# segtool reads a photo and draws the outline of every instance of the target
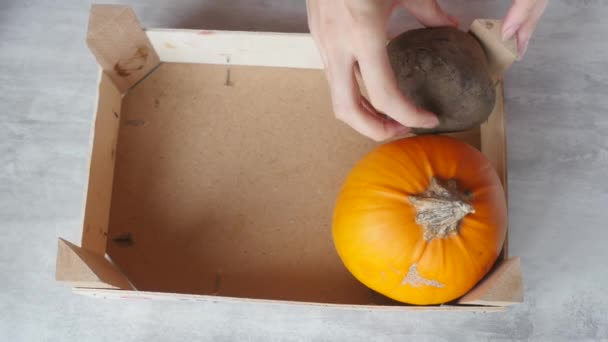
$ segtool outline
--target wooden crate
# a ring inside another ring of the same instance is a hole
[[[335,252],[331,236],[331,211],[341,183],[354,163],[376,145],[333,118],[329,94],[318,53],[309,34],[142,29],[130,7],[114,5],[93,5],[87,41],[101,68],[81,248],[60,238],[57,262],[57,280],[70,284],[77,293],[101,297],[206,301],[256,301],[380,310],[469,310],[496,311],[522,300],[522,283],[518,258],[508,258],[506,242],[496,268],[469,293],[453,303],[439,306],[418,307],[399,304],[369,290],[348,273]],[[515,58],[514,48],[498,39],[499,21],[476,20],[471,29],[485,47],[496,78],[498,96],[493,114],[480,128],[453,135],[479,149],[490,159],[506,186],[505,123],[501,74]]]

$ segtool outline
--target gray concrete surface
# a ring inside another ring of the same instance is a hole
[[[506,87],[509,137],[510,227],[511,254],[522,256],[525,281],[525,303],[500,314],[450,313],[347,312],[340,310],[253,304],[105,301],[78,296],[53,281],[57,236],[79,241],[97,68],[84,44],[89,1],[65,0],[1,0],[0,13],[0,341],[272,341],[393,341],[576,340],[608,340],[608,180],[608,60],[608,2],[600,0],[572,0],[552,1],[526,57],[508,73]],[[131,2],[145,26],[256,30],[307,31],[304,1],[136,1]],[[476,17],[502,17],[509,1],[450,1],[446,7],[467,22]]]

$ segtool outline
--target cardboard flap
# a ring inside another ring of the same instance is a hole
[[[62,282],[66,283],[73,287],[92,288],[123,289],[133,289],[128,279],[109,261],[104,257],[85,250],[63,239],[59,239],[56,266],[56,280]]]
[[[87,43],[91,51],[104,71],[108,74],[118,88],[123,93],[138,82],[157,66],[160,62],[159,58],[131,8],[127,6],[117,5],[93,5],[91,9],[87,37]]]
[[[458,301],[459,304],[499,306],[507,306],[523,302],[523,283],[520,265],[520,257],[514,257],[503,261],[483,280],[474,288]]]
[[[504,41],[503,42],[501,32],[502,22],[499,20],[485,19],[475,19],[471,25],[470,32],[479,39],[488,59],[490,69],[495,78],[500,78],[504,72],[508,69],[511,64],[517,60],[518,56],[516,41],[514,38]]]

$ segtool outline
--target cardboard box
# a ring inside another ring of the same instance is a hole
[[[213,301],[257,301],[344,307],[350,309],[431,310],[472,310],[495,311],[522,300],[522,283],[518,258],[507,258],[507,244],[493,271],[469,293],[455,302],[439,306],[419,307],[396,303],[370,290],[349,274],[335,252],[331,236],[331,215],[338,191],[351,167],[376,144],[334,119],[319,55],[309,34],[294,34],[179,30],[143,30],[129,7],[113,5],[93,5],[86,39],[101,68],[81,247],[60,238],[56,279],[71,285],[76,293],[100,297]],[[500,22],[478,19],[471,28],[485,48],[496,77],[498,98],[490,120],[477,129],[453,135],[480,149],[494,164],[506,187],[505,127],[501,74],[515,58],[514,48],[498,39]]]

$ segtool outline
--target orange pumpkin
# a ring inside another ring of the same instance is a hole
[[[357,164],[347,178],[337,201],[334,213],[333,238],[338,253],[348,270],[360,281],[375,291],[401,302],[422,305],[445,303],[464,295],[488,272],[498,257],[506,234],[507,214],[505,194],[497,174],[487,159],[472,146],[445,136],[428,135],[402,139],[378,147]]]

